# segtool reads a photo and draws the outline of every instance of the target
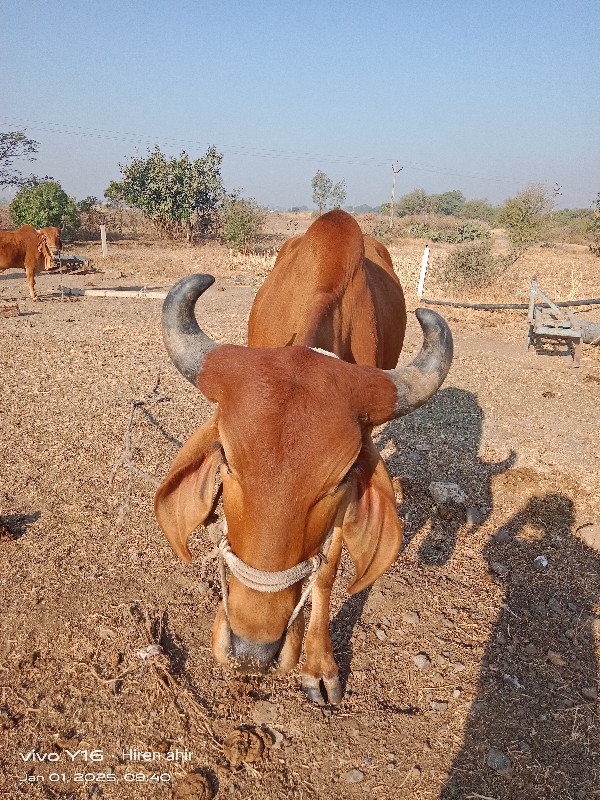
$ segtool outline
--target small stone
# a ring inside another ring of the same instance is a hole
[[[558,667],[563,667],[567,665],[567,662],[563,659],[561,655],[555,651],[549,650],[547,654],[547,659],[554,665]]]
[[[428,655],[424,653],[419,653],[412,659],[415,664],[420,671],[425,671],[431,668],[431,661]]]
[[[504,543],[508,541],[511,537],[511,533],[508,529],[500,528],[493,537],[493,540],[497,543]]]
[[[257,701],[252,711],[252,719],[256,725],[261,725],[271,723],[277,718],[277,707],[273,704],[267,701]]]
[[[422,456],[418,453],[412,452],[408,454],[409,461],[410,460],[415,463],[422,460]]]
[[[445,656],[443,654],[440,654],[436,655],[436,662],[439,666],[443,668],[447,667],[449,663],[449,659]]]
[[[442,674],[438,673],[440,672],[436,672],[435,671],[429,680],[435,685],[438,685],[442,683],[444,679],[443,678]]]
[[[551,597],[547,604],[548,609],[554,613],[559,613],[563,610],[560,601],[555,597]]]
[[[452,695],[454,699],[458,699],[461,695],[461,690],[457,688],[458,689],[453,690],[453,691]]]
[[[455,662],[453,665],[453,671],[456,673],[464,671],[466,668],[465,664],[461,662]]]
[[[447,710],[448,706],[448,702],[444,701],[431,701],[430,706],[435,712],[442,713]]]
[[[491,748],[488,752],[486,759],[486,763],[490,768],[499,773],[503,773],[511,769],[511,762],[508,756],[501,751],[495,748]]]
[[[467,499],[465,492],[455,483],[451,483],[432,481],[429,486],[429,492],[434,501],[438,505],[450,502],[458,504],[464,504]]]
[[[529,752],[531,749],[530,745],[526,742],[524,741],[520,741],[519,744],[519,750],[522,752]]]
[[[490,567],[491,571],[501,577],[505,577],[509,573],[509,569],[507,566],[497,562],[490,562]]]
[[[597,700],[598,696],[598,691],[596,687],[584,687],[581,689],[581,693],[584,698],[588,700]]]
[[[485,517],[483,510],[475,506],[471,506],[466,509],[466,520],[467,524],[472,525],[479,525],[484,521]]]
[[[508,674],[503,674],[503,678],[504,682],[509,684],[513,686],[514,688],[519,689],[524,689],[524,686],[519,680],[516,676],[512,676]]]
[[[414,611],[405,611],[402,615],[402,621],[408,624],[415,625],[419,623],[420,619],[418,613]]]
[[[377,638],[383,641],[387,639],[387,636],[384,630],[380,628],[375,629],[375,634]]]
[[[365,778],[364,773],[358,769],[354,769],[346,773],[345,778],[347,782],[352,783],[356,783],[360,782]]]
[[[536,570],[541,571],[547,568],[549,562],[548,561],[547,557],[543,555],[540,555],[535,558],[533,563]]]
[[[581,529],[581,531],[578,536],[582,543],[594,550],[600,552],[600,525],[593,524],[595,525],[587,525]]]
[[[528,655],[535,655],[537,652],[537,648],[533,643],[529,643],[524,647],[524,652]]]

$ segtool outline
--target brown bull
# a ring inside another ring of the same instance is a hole
[[[53,257],[59,254],[61,249],[61,230],[56,227],[44,227],[38,231],[30,225],[22,225],[19,229],[10,231],[0,230],[0,271],[12,268],[18,268],[25,269],[31,297],[34,301],[38,299],[35,289],[35,275],[44,269],[48,270],[52,267]]]
[[[373,583],[396,558],[403,538],[390,477],[371,439],[372,428],[421,406],[438,390],[452,361],[452,336],[444,320],[432,310],[420,309],[417,314],[426,339],[418,357],[405,367],[396,367],[405,332],[406,312],[402,290],[385,247],[362,233],[355,220],[343,211],[333,211],[319,218],[303,236],[295,237],[282,247],[274,268],[257,295],[249,320],[248,346],[217,345],[200,330],[194,316],[194,304],[214,278],[195,274],[180,281],[170,293],[163,308],[163,330],[166,347],[177,368],[217,406],[214,416],[187,440],[155,498],[156,518],[178,556],[191,562],[187,536],[208,517],[215,500],[215,477],[220,466],[228,542],[225,547],[232,573],[213,626],[213,654],[219,662],[247,671],[264,671],[272,666],[285,673],[299,662],[305,621],[298,609],[305,573],[296,578],[295,565],[317,567],[324,559],[315,557],[328,539],[327,561],[313,574],[312,609],[306,637],[302,682],[312,700],[323,704],[325,688],[328,702],[339,703],[342,695],[329,632],[329,601],[343,543],[348,549],[356,571],[348,590],[352,595]]]

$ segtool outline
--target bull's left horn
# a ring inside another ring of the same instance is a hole
[[[182,278],[169,292],[162,307],[162,326],[164,343],[171,360],[183,376],[196,386],[198,373],[200,372],[204,355],[219,345],[202,331],[197,322],[194,313],[195,305],[198,299],[214,282],[215,278],[207,274],[193,274]]]
[[[440,387],[448,374],[453,359],[453,338],[449,327],[444,318],[431,309],[419,308],[415,313],[423,331],[424,341],[421,350],[414,360],[405,366],[400,366],[393,370],[386,370],[386,374],[394,381],[397,389],[397,402],[392,418],[403,416],[413,411],[428,401]]]

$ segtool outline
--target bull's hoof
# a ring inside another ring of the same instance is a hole
[[[321,679],[311,675],[302,675],[302,688],[306,693],[310,701],[322,706],[328,704],[333,705],[337,705],[341,702],[343,695],[341,684],[338,675],[331,678],[323,678]]]

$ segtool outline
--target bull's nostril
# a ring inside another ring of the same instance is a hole
[[[285,635],[281,637],[278,641],[266,643],[253,642],[238,636],[231,630],[231,647],[234,665],[239,671],[247,673],[254,672],[263,674],[276,665],[276,659],[283,645]]]

